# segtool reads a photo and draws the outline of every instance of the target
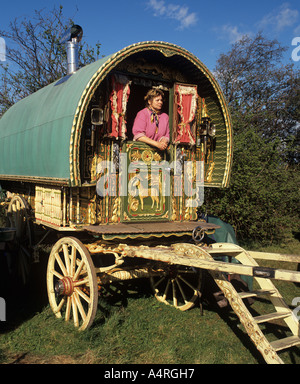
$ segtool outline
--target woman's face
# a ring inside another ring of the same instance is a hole
[[[160,112],[162,108],[163,104],[163,100],[161,95],[155,97],[150,100],[149,99],[149,104],[152,109],[156,112]]]

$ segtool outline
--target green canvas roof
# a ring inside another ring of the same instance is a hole
[[[27,176],[32,177],[62,179],[70,180],[70,142],[71,132],[79,102],[83,93],[94,74],[109,58],[105,58],[84,67],[75,73],[45,87],[16,103],[0,118],[0,174],[4,175]]]
[[[225,159],[227,147],[227,157],[223,185],[226,185],[229,176],[231,161],[231,124],[225,100],[217,82],[208,70],[194,55],[180,47],[172,44],[161,42],[145,42],[132,45],[114,54],[99,60],[80,69],[76,73],[65,77],[43,88],[13,105],[0,119],[0,179],[35,180],[57,182],[74,186],[81,186],[80,173],[79,154],[81,131],[86,111],[93,95],[99,85],[112,69],[129,56],[138,52],[151,51],[160,51],[166,58],[173,57],[182,57],[192,64],[209,81],[211,90],[216,96],[219,111],[225,120],[226,132],[224,137],[225,145]]]

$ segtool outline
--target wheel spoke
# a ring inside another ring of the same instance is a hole
[[[77,294],[80,295],[89,305],[91,301],[90,299],[91,298],[87,296],[81,289],[77,288],[75,288],[75,292],[79,293]]]
[[[74,283],[74,287],[77,287],[88,283],[89,282],[89,278],[87,276],[85,279],[79,280],[75,282]]]
[[[50,272],[50,273],[59,279],[63,279],[63,275],[62,275],[55,270],[53,268]]]
[[[179,274],[178,278],[180,279],[189,287],[196,293],[197,293],[198,289],[190,284],[188,281],[181,276]]]
[[[188,303],[188,301],[183,289],[178,278],[176,278],[176,283],[180,291],[182,297],[184,301],[184,303]]]
[[[75,295],[73,295],[71,296],[72,304],[73,318],[75,327],[79,327],[79,321],[77,307],[76,302]]]
[[[76,258],[76,247],[73,246],[72,249],[71,254],[71,258],[70,275],[73,276],[74,276],[75,272]]]
[[[73,278],[74,282],[75,281],[78,279],[79,275],[81,272],[84,266],[84,260],[81,260],[81,261],[79,265]]]
[[[76,304],[82,319],[84,322],[86,319],[86,314],[84,310],[78,294],[76,293],[78,292],[74,292],[74,294],[73,294],[75,298]]]
[[[68,276],[66,275],[68,274],[64,264],[63,263],[58,252],[56,252],[55,255],[55,259],[56,259],[61,270],[64,276]]]
[[[60,312],[62,308],[65,303],[65,297],[64,296],[57,307],[56,312],[56,313],[60,313]]]
[[[168,279],[166,288],[165,289],[164,294],[162,298],[164,299],[162,300],[166,300],[167,295],[169,288],[170,284],[170,280]]]
[[[175,280],[172,280],[172,286],[173,302],[174,306],[177,307],[178,305],[178,303],[176,293]]]
[[[165,280],[165,277],[163,277],[154,284],[153,285],[154,288],[156,288],[161,282]]]
[[[67,273],[70,277],[71,272],[70,263],[70,257],[69,253],[68,246],[67,244],[63,244],[63,251],[65,263]]]
[[[71,308],[71,304],[72,300],[71,297],[67,297],[67,303],[66,308],[65,321],[69,321],[70,319]]]

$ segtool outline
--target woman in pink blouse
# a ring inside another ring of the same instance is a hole
[[[160,150],[164,150],[168,147],[169,139],[169,116],[165,113],[160,113],[163,105],[163,100],[164,94],[162,90],[154,88],[148,91],[147,95],[145,96],[146,106],[143,110],[139,111],[136,117],[134,122],[133,129],[134,140],[141,141],[148,144],[156,147]]]

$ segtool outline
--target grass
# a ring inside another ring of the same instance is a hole
[[[219,308],[211,304],[204,303],[204,313],[202,317],[198,305],[188,312],[181,312],[158,302],[150,293],[147,280],[128,284],[125,290],[118,290],[115,296],[107,294],[99,298],[99,307],[94,323],[89,330],[82,332],[75,330],[73,325],[56,318],[47,304],[45,281],[45,265],[47,257],[46,253],[40,265],[34,265],[31,284],[24,288],[19,283],[11,284],[10,299],[7,304],[8,321],[0,325],[0,363],[5,364],[17,363],[24,364],[38,363],[127,364],[257,364],[265,362],[239,324],[237,317],[232,310]],[[299,296],[299,287],[292,283],[275,282],[289,306],[293,298]],[[299,349],[295,349],[279,354],[287,364],[300,364]],[[277,247],[276,252],[299,253],[299,246],[296,242],[290,244],[288,252],[286,248]],[[254,303],[253,310],[263,311],[266,305],[262,300]],[[282,268],[294,268],[297,266],[287,263]],[[273,332],[276,328],[269,326],[266,332]],[[264,262],[263,265],[271,267],[270,262]],[[275,248],[267,250],[275,253]]]
[[[62,363],[68,357],[68,362],[110,364],[206,364],[257,363],[258,356],[253,356],[246,346],[242,343],[226,322],[215,312],[205,311],[205,316],[201,318],[199,310],[195,309],[187,313],[182,313],[158,303],[151,297],[129,298],[126,306],[111,311],[106,319],[99,313],[92,328],[84,332],[75,331],[73,326],[55,318],[48,307],[22,323],[14,330],[1,335],[2,362],[10,363],[24,356],[24,363],[30,358],[33,362],[35,358],[51,361],[54,357],[61,356]]]

